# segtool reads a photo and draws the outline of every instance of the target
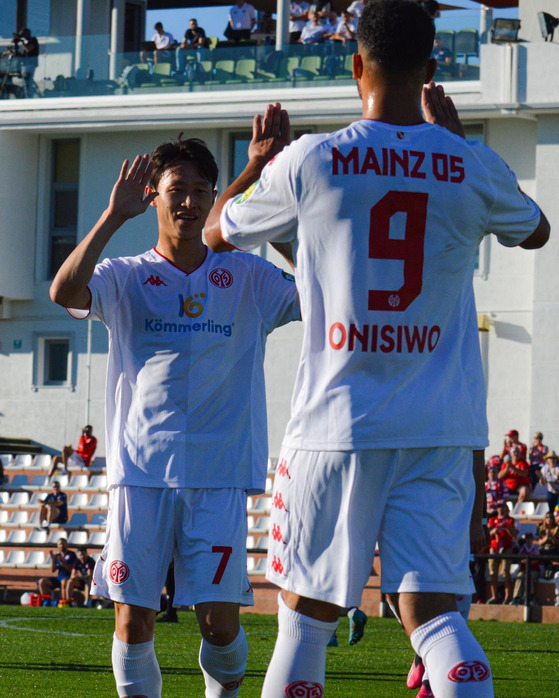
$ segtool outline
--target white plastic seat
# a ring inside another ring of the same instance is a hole
[[[269,538],[268,535],[264,535],[259,537],[255,546],[257,550],[267,551],[269,542]]]
[[[14,530],[10,531],[6,542],[10,544],[25,544],[27,536],[26,532],[20,529],[18,530]]]
[[[6,541],[7,537],[7,531],[4,529],[0,529],[0,543],[2,543]]]
[[[272,476],[275,472],[277,464],[277,460],[269,458],[267,464],[267,474]]]
[[[13,456],[10,454],[0,454],[0,460],[4,468],[10,468],[13,462]]]
[[[34,511],[31,515],[28,521],[27,526],[30,527],[37,527],[42,523],[39,519],[39,511]]]
[[[73,531],[70,535],[67,543],[71,546],[83,546],[87,544],[88,539],[88,535],[86,531]]]
[[[69,502],[69,507],[72,509],[81,509],[87,507],[88,503],[89,495],[86,493],[80,493],[82,492],[73,494]]]
[[[91,479],[89,483],[89,491],[107,492],[107,475],[94,475]]]
[[[27,511],[21,511],[17,510],[12,512],[10,518],[3,526],[10,527],[20,527],[28,523],[29,515]]]
[[[27,568],[32,568],[43,567],[45,564],[45,552],[42,550],[35,550],[29,552],[24,562],[19,566]]]
[[[266,494],[270,494],[272,493],[273,485],[273,478],[271,477],[267,477],[266,480],[265,490]]]
[[[36,491],[36,492],[31,493],[30,498],[28,502],[28,507],[38,507],[42,502],[46,495],[44,492],[40,492]]]
[[[92,463],[89,468],[89,472],[95,472],[106,471],[106,457],[95,457]]]
[[[47,537],[48,535],[46,530],[39,531],[33,530],[29,535],[26,542],[32,545],[41,544],[45,544],[47,541]]]
[[[529,518],[533,515],[535,508],[534,503],[530,501],[526,501],[522,502],[517,502],[514,507],[510,515],[514,518],[520,519],[525,518]]]
[[[67,484],[65,489],[69,491],[82,491],[88,489],[89,479],[87,474],[74,474],[68,484]]]
[[[88,546],[104,546],[106,541],[106,533],[103,531],[95,531],[90,533],[87,543]]]
[[[545,514],[549,512],[549,507],[547,501],[545,502],[539,502],[536,507],[532,516],[535,519],[539,519],[544,520]]]
[[[14,468],[26,468],[32,466],[33,458],[32,454],[18,454],[14,460],[12,464]]]
[[[49,454],[38,454],[34,459],[32,465],[32,469],[43,470],[50,470],[52,463],[52,456]]]
[[[28,489],[35,490],[43,490],[49,488],[49,480],[48,475],[34,475],[31,481],[28,486]]]
[[[248,535],[246,539],[246,547],[247,549],[251,549],[255,547],[255,537],[252,535]]]
[[[7,510],[3,509],[1,510],[0,511],[0,525],[2,525],[2,526],[8,521],[9,517],[9,513]]]
[[[87,523],[87,518],[88,518],[86,513],[74,513],[69,520],[69,521],[62,525],[67,529],[79,529],[84,528]]]
[[[251,514],[269,514],[271,510],[272,506],[272,498],[269,496],[263,496],[256,499],[251,509],[249,510]]]
[[[4,563],[5,555],[3,550],[0,550],[0,566]]]
[[[9,492],[2,491],[1,493],[0,491],[0,505],[1,507],[5,507],[8,503],[10,499],[10,495]]]
[[[100,511],[106,512],[108,508],[108,494],[104,493],[97,493],[92,495],[87,507],[82,507],[89,510]]]
[[[258,533],[262,534],[264,533],[268,533],[269,529],[270,516],[260,516],[252,528],[249,528],[249,533],[253,534]]]
[[[258,576],[264,575],[266,571],[266,557],[260,557],[256,562],[254,569],[250,573],[251,575]]]
[[[21,566],[25,559],[25,552],[22,550],[10,550],[7,555],[6,559],[3,564],[4,567],[17,567]]]
[[[10,508],[19,508],[28,505],[29,501],[29,492],[14,492],[11,496],[8,503],[3,506]]]
[[[68,539],[68,532],[63,529],[57,529],[50,532],[48,539],[48,543],[51,545],[56,545],[58,540],[61,538],[65,538]]]

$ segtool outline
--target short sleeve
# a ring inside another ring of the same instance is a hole
[[[297,205],[293,164],[296,158],[296,151],[290,145],[265,167],[259,180],[242,194],[229,200],[224,206],[220,220],[222,238],[237,249],[250,250],[271,240],[278,242],[294,242],[297,226]]]
[[[258,256],[252,255],[253,267],[253,289],[257,306],[266,332],[269,333],[274,329],[294,320],[301,320],[299,300],[294,277]]]
[[[534,232],[539,223],[541,214],[538,206],[528,197],[524,194],[520,188],[515,174],[501,158],[495,153],[481,144],[476,144],[479,148],[483,148],[484,155],[488,156],[486,162],[494,192],[494,201],[490,211],[486,228],[486,232],[496,235],[500,243],[508,247],[513,247],[519,245]]]

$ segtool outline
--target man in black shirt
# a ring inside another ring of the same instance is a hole
[[[186,61],[186,55],[183,51],[190,50],[194,50],[204,48],[208,48],[209,45],[204,28],[199,27],[196,19],[193,18],[189,20],[189,29],[186,30],[184,37],[177,51],[177,64],[179,72],[184,72]]]
[[[37,38],[33,36],[28,28],[23,28],[14,36],[15,50],[22,62],[21,72],[24,80],[26,97],[32,97],[34,92],[34,74],[38,65],[39,45]]]

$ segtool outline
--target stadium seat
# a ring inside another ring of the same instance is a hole
[[[0,460],[4,468],[7,468],[11,467],[13,460],[13,456],[10,454],[0,454]]]
[[[95,531],[90,533],[87,542],[87,546],[104,546],[106,541],[106,533],[99,531]]]
[[[58,540],[61,538],[65,538],[68,539],[68,532],[63,529],[58,529],[50,532],[48,542],[51,545],[56,545]]]
[[[0,544],[6,542],[7,535],[7,531],[5,529],[1,528],[0,531]]]
[[[94,475],[91,479],[89,483],[88,491],[107,492],[107,475]]]
[[[45,558],[45,552],[42,550],[35,550],[29,552],[25,560],[17,567],[30,568],[34,568],[45,567],[48,561]]]
[[[4,551],[2,550],[0,550],[0,567],[4,562],[5,557],[4,555]]]
[[[34,511],[31,515],[27,524],[28,527],[36,527],[40,526],[41,522],[39,520],[39,511]]]
[[[299,67],[293,73],[295,80],[312,80],[319,77],[321,74],[322,60],[322,56],[306,56],[301,59]]]
[[[11,493],[2,491],[1,493],[0,491],[0,506],[5,507],[9,501],[10,499],[10,494]]]
[[[100,472],[106,470],[106,457],[95,457],[95,458],[89,468],[89,472]]]
[[[21,566],[25,559],[25,552],[22,550],[10,550],[7,555],[7,557],[3,564],[3,567],[17,567]]]
[[[273,459],[269,458],[267,464],[267,474],[270,475],[274,475],[276,470],[277,464],[277,459]]]
[[[63,524],[67,530],[72,529],[80,529],[85,527],[87,523],[88,517],[87,513],[74,513],[72,515],[67,523]]]
[[[6,527],[20,527],[28,524],[29,516],[28,511],[21,511],[17,510],[12,512],[9,520],[3,524]]]
[[[52,463],[52,456],[49,454],[39,454],[34,458],[31,468],[39,470],[50,470]]]
[[[73,531],[70,535],[67,543],[71,546],[83,546],[87,544],[88,540],[88,533],[85,531]]]
[[[28,505],[29,501],[29,492],[14,492],[9,499],[9,502],[3,504],[4,508],[21,508]]]
[[[34,475],[31,480],[31,481],[27,487],[32,490],[45,490],[49,488],[50,484],[48,475]]]
[[[87,506],[83,507],[83,509],[92,510],[106,511],[108,508],[108,495],[105,493],[98,493],[92,495],[90,500]]]
[[[479,56],[479,32],[475,29],[463,29],[456,32],[454,43],[454,48],[456,56],[463,56],[466,64],[470,58]]]
[[[11,530],[6,541],[6,542],[10,544],[25,544],[27,537],[26,531],[19,529],[21,530]]]
[[[273,486],[273,478],[271,477],[267,477],[266,480],[265,491],[268,495],[272,492]]]
[[[68,491],[82,491],[88,488],[89,482],[89,478],[87,474],[74,474],[68,484],[65,488]]]
[[[28,467],[32,465],[33,458],[32,454],[18,454],[14,460],[12,467],[20,469]]]
[[[269,514],[271,510],[272,506],[272,498],[269,496],[262,496],[255,500],[253,506],[248,510],[250,514]]]
[[[532,518],[542,520],[545,516],[545,514],[549,511],[549,507],[547,501],[545,502],[539,502],[536,507],[532,516]]]
[[[30,497],[29,501],[28,502],[28,508],[34,507],[38,507],[42,502],[42,501],[45,497],[46,496],[44,492],[33,492]]]
[[[253,527],[249,529],[248,533],[255,534],[261,534],[268,533],[269,529],[270,516],[260,516]]]
[[[256,562],[255,567],[248,573],[251,575],[264,575],[266,571],[266,557],[260,557]]]
[[[37,531],[33,529],[27,538],[26,543],[32,545],[45,544],[47,541],[47,535],[48,535],[46,530]]]
[[[3,487],[7,490],[12,490],[23,489],[28,488],[29,484],[29,480],[28,475],[24,474],[17,474],[12,476],[11,480],[8,484],[4,483]]]
[[[252,508],[254,501],[252,496],[247,496],[247,511],[248,511]],[[1,497],[0,499],[0,504],[1,502]]]
[[[535,508],[534,502],[529,501],[525,501],[523,502],[517,502],[511,512],[511,517],[518,519],[522,519],[529,518],[533,515]]]
[[[247,549],[251,549],[255,547],[255,537],[251,535],[248,535],[246,539],[246,545]]]
[[[9,512],[6,510],[2,509],[1,511],[0,509],[0,525],[2,526],[8,521],[9,517]]]
[[[451,52],[454,60],[455,52],[455,38],[456,34],[455,30],[448,29],[450,30],[437,30],[436,34],[440,39],[443,46]]]
[[[255,59],[239,59],[236,64],[235,71],[235,77],[240,81],[244,82],[251,81],[255,79],[257,74],[256,69],[256,63]]]
[[[259,537],[257,542],[255,546],[256,549],[264,551],[267,551],[268,547],[269,539],[268,535],[263,535]]]
[[[104,513],[97,513],[93,514],[89,523],[85,525],[85,529],[96,529],[101,528],[105,529],[107,520],[107,515]]]
[[[87,493],[79,492],[81,493],[76,493],[71,496],[69,503],[69,509],[81,509],[87,507],[88,503],[89,496]]]

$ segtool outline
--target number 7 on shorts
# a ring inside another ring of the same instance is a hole
[[[220,583],[226,568],[227,564],[232,553],[232,546],[212,546],[212,553],[221,553],[222,557],[216,572],[212,581],[212,584],[218,584]]]

